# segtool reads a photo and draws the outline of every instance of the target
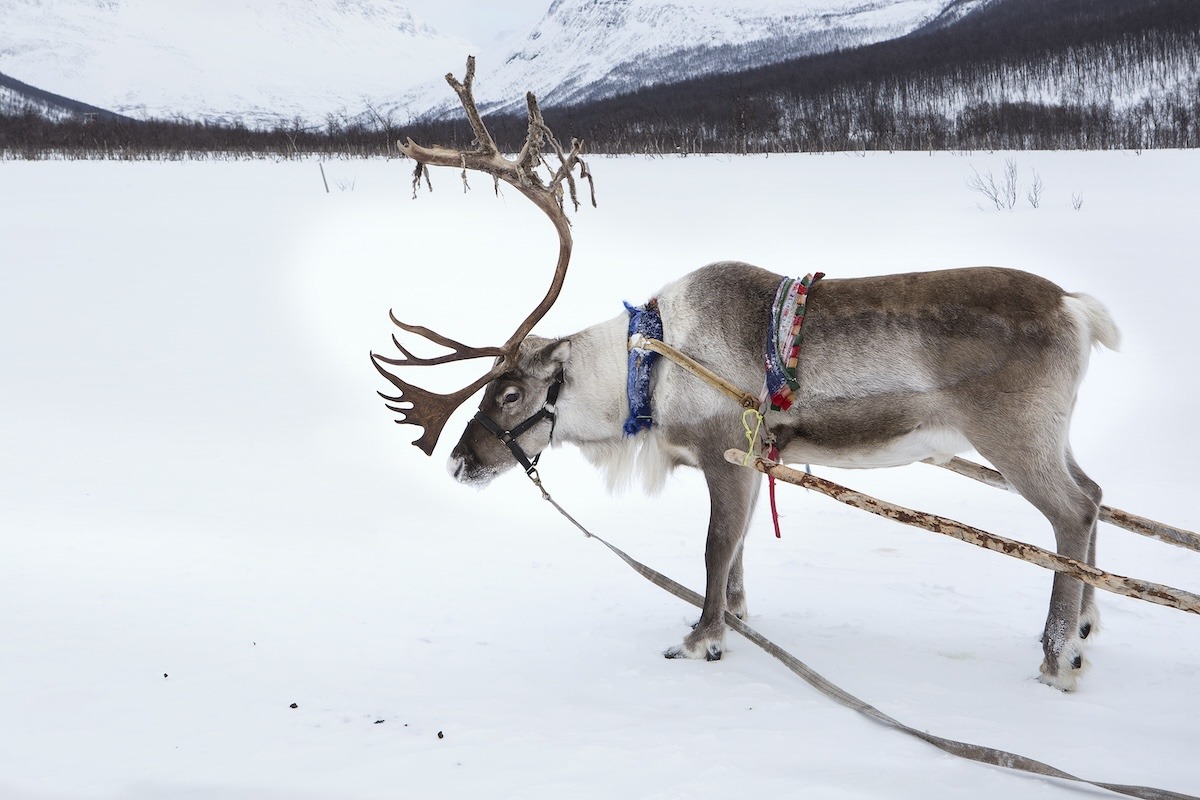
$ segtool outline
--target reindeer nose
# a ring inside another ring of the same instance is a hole
[[[447,470],[454,480],[461,482],[463,472],[465,468],[465,459],[460,455],[451,455],[447,463]]]

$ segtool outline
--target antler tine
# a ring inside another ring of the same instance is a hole
[[[509,368],[521,342],[550,309],[561,291],[572,250],[570,224],[562,204],[563,184],[566,180],[572,200],[578,209],[573,172],[577,165],[590,184],[593,180],[579,156],[583,142],[573,139],[571,151],[566,154],[546,125],[532,93],[527,94],[529,125],[526,140],[515,160],[503,157],[486,127],[472,94],[476,60],[469,56],[463,82],[448,73],[445,79],[458,96],[475,136],[474,146],[467,150],[419,145],[409,138],[397,147],[418,163],[414,179],[414,192],[423,173],[428,184],[428,165],[460,168],[465,178],[467,169],[483,172],[514,187],[543,211],[554,225],[559,241],[559,256],[548,293],[501,347],[472,348],[423,326],[407,324],[390,315],[398,327],[451,350],[449,354],[427,358],[416,357],[392,336],[403,358],[388,358],[372,353],[373,365],[400,391],[398,396],[381,395],[391,403],[407,403],[409,407],[388,406],[402,416],[397,422],[419,425],[425,433],[413,443],[429,455],[451,413],[472,394]],[[384,366],[426,366],[487,356],[499,357],[497,362],[488,373],[464,389],[445,395],[430,392],[407,382],[387,371]],[[550,182],[544,184],[537,170],[546,163],[541,149],[547,138],[561,162],[557,170],[551,168]],[[594,185],[591,200],[595,206]]]
[[[391,359],[378,356],[381,361],[398,366],[410,365],[419,366],[433,365],[482,357],[496,357],[505,355],[505,349],[498,347],[471,347],[426,327],[402,322],[390,309],[389,317],[395,325],[408,332],[413,333],[453,351],[452,353],[432,358],[415,357],[393,334],[392,339],[395,346],[406,357],[402,359]]]
[[[502,348],[495,347],[483,348],[470,348],[466,351],[456,351],[452,353],[434,357],[420,357],[415,355],[407,348],[393,335],[393,343],[402,354],[403,358],[391,358],[376,354],[371,354],[376,360],[394,366],[432,366],[460,361],[478,357],[490,356],[501,357],[507,354]]]
[[[529,124],[529,130],[525,144],[516,161],[537,181],[535,169],[540,163],[546,163],[540,147],[544,139],[554,149],[559,160],[558,169],[551,168],[552,174],[548,188],[557,198],[561,206],[562,196],[561,183],[566,180],[575,210],[579,208],[573,170],[579,165],[581,178],[588,180],[591,190],[591,204],[596,207],[594,184],[591,175],[581,157],[584,141],[572,138],[570,151],[565,154],[562,146],[544,121],[534,93],[528,92],[526,96]]]
[[[372,362],[381,375],[391,382],[399,391],[398,395],[392,396],[379,392],[380,396],[388,402],[387,408],[401,415],[395,423],[416,425],[424,430],[412,444],[431,456],[442,430],[452,414],[462,403],[506,369],[508,365],[503,359],[484,375],[466,387],[449,394],[438,394],[405,381],[384,368],[379,362],[396,363],[372,353]],[[410,407],[405,408],[395,404],[408,403]]]
[[[476,142],[481,150],[492,153],[498,152],[498,148],[487,129],[473,97],[473,84],[475,73],[475,60],[473,56],[468,56],[466,71],[463,82],[458,82],[450,72],[444,77],[459,97],[476,138]]]

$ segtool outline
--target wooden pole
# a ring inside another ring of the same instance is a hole
[[[817,491],[843,503],[889,519],[942,534],[1058,572],[1069,575],[1097,588],[1200,615],[1200,595],[1163,585],[1113,574],[1035,546],[996,535],[951,519],[895,505],[858,492],[831,481],[734,449],[725,452],[726,461],[752,468],[782,481]]]
[[[1100,519],[1105,522],[1148,537],[1171,544],[1200,552],[1200,535],[1118,509],[1102,505],[1100,511]],[[946,469],[994,487],[1006,490],[1012,490],[1001,473],[966,459],[955,457],[945,463],[938,463],[931,461],[922,462]]]

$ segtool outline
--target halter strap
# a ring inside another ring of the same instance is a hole
[[[477,412],[475,419],[490,433],[506,445],[512,454],[528,475],[534,475],[541,452],[530,458],[525,452],[516,439],[546,418],[551,422],[550,436],[552,440],[556,423],[556,404],[559,393],[565,379],[563,371],[560,367],[547,390],[546,400],[539,410],[509,430],[504,429],[484,413],[482,409]]]

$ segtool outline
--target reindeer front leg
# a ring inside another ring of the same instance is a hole
[[[718,660],[722,657],[726,627],[724,617],[727,608],[744,615],[746,606],[741,573],[741,559],[742,545],[757,497],[760,480],[756,473],[725,462],[722,456],[719,463],[706,463],[702,466],[709,489],[711,507],[705,554],[706,572],[706,592],[700,620],[681,644],[665,651],[665,657]]]

